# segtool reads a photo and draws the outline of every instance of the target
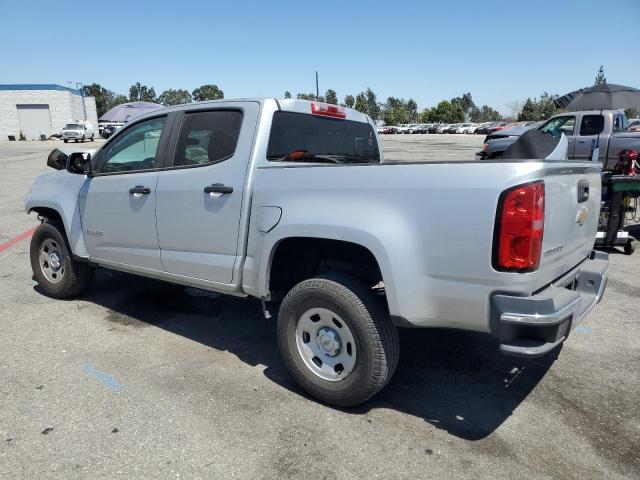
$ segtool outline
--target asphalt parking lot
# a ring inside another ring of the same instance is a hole
[[[46,171],[46,154],[62,142],[0,142],[0,214],[0,478],[299,478],[303,479],[414,478],[640,478],[640,253],[629,256],[614,252],[610,255],[611,275],[603,301],[555,354],[531,362],[498,355],[494,341],[485,335],[453,331],[413,330],[401,332],[401,360],[394,379],[377,397],[358,409],[344,410],[326,407],[306,397],[287,375],[276,349],[275,322],[263,319],[259,302],[177,287],[121,273],[99,270],[92,290],[79,300],[57,301],[43,296],[33,281],[29,261],[29,232],[38,222],[23,212],[23,199],[35,176]],[[481,136],[390,135],[382,138],[389,159],[471,159],[483,141]],[[640,228],[633,226],[630,233],[640,239]]]

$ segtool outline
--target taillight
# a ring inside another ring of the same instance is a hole
[[[316,115],[320,115],[338,118],[346,118],[346,111],[343,107],[331,104],[316,102],[311,102],[311,108],[312,114]]]
[[[496,223],[496,229],[494,238],[493,267],[497,270],[501,270],[525,272],[536,270],[539,266],[543,239],[544,225],[544,201],[545,193],[544,182],[538,181],[509,189],[502,194],[499,202]]]

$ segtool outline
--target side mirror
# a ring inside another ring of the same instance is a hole
[[[75,152],[70,155],[67,160],[66,166],[66,170],[70,173],[75,174],[89,174],[91,169],[91,154],[86,152]]]
[[[66,168],[68,157],[67,155],[58,149],[54,149],[49,155],[47,161],[47,166],[57,170],[62,170]]]

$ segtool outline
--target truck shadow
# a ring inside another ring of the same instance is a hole
[[[401,333],[401,359],[395,375],[388,386],[364,406],[340,411],[358,416],[379,408],[389,408],[422,418],[434,426],[460,438],[476,440],[486,437],[502,424],[538,384],[555,360],[557,353],[534,361],[526,361],[500,355],[493,340],[487,335],[470,332],[441,330],[403,329]],[[278,353],[275,321],[263,319],[260,302],[181,287],[132,275],[100,269],[97,273],[94,287],[81,299],[103,306],[108,312],[104,319],[112,324],[109,330],[125,328],[137,329],[154,326],[198,342],[219,351],[228,351],[250,366],[265,365],[264,373],[270,380],[299,395],[307,397],[288,375]]]

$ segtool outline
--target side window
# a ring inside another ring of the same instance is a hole
[[[553,136],[557,136],[563,133],[568,136],[573,135],[575,127],[575,116],[564,116],[562,117],[557,117],[550,120],[541,127],[540,126],[540,131],[549,134]]]
[[[603,132],[604,126],[604,115],[583,115],[582,122],[580,128],[580,136],[584,136],[597,135]]]
[[[613,122],[614,122],[613,126],[613,130],[614,132],[618,132],[625,131],[628,127],[628,125],[625,125],[625,119],[627,118],[622,115],[614,115]]]
[[[100,171],[105,173],[153,169],[155,165],[155,158],[160,138],[166,121],[165,117],[144,121],[121,132],[107,147],[104,152],[102,167]]]
[[[230,158],[235,152],[242,123],[242,112],[234,110],[219,110],[214,111],[187,113],[179,135],[174,158],[173,166],[185,166],[204,165],[219,162]]]

